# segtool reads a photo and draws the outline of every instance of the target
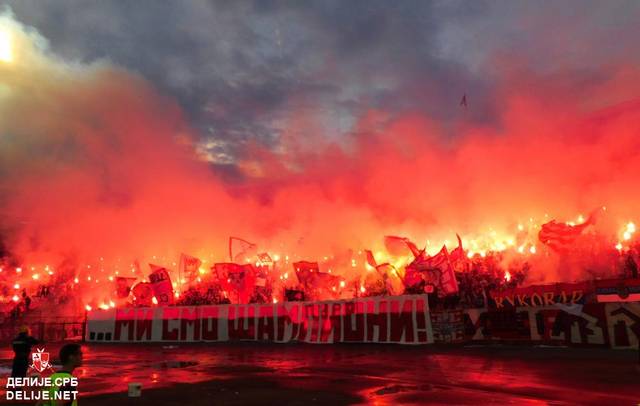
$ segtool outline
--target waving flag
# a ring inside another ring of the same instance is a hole
[[[379,277],[381,277],[385,285],[387,294],[402,294],[403,281],[401,279],[397,269],[392,264],[386,263],[378,264],[373,254],[370,250],[365,250],[368,265],[375,269]]]
[[[453,266],[452,266],[446,246],[443,246],[441,250],[436,255],[429,257],[423,257],[417,258],[412,263],[407,266],[405,276],[405,286],[413,286],[421,280],[425,280],[437,286],[443,295],[455,294],[458,290],[458,286]]]
[[[385,247],[390,254],[397,256],[403,256],[407,254],[408,249],[416,258],[423,254],[423,250],[419,250],[415,244],[408,239],[403,237],[393,236],[385,236],[384,241]]]
[[[462,243],[460,236],[457,233],[456,235],[458,242],[458,246],[452,251],[449,254],[450,261],[455,271],[460,272],[464,272],[468,271],[470,266],[470,262],[463,248]]]
[[[542,225],[541,229],[538,235],[539,240],[544,244],[556,251],[561,251],[569,249],[587,227],[596,221],[593,213],[584,223],[576,225],[572,225],[564,223],[558,222],[554,220]]]
[[[152,272],[149,277],[154,294],[159,305],[164,306],[169,305],[173,303],[173,288],[170,276],[167,270],[163,267],[151,264],[149,264]]]
[[[465,93],[462,98],[459,105],[464,107],[467,108],[467,100],[466,93]]]
[[[179,264],[179,274],[181,277],[186,279],[188,283],[192,282],[198,275],[199,269],[202,264],[201,260],[195,257],[187,255],[182,253],[180,257]]]
[[[453,262],[462,259],[466,259],[467,257],[465,254],[460,236],[457,233],[456,235],[458,242],[458,246],[454,250],[449,253],[450,260]]]
[[[368,265],[375,269],[381,275],[397,275],[397,271],[395,267],[387,262],[380,264],[377,263],[373,254],[370,250],[365,250],[366,257]]]
[[[273,260],[269,254],[267,253],[260,253],[256,256],[258,257],[258,261],[263,265],[269,266],[273,264]]]
[[[439,286],[443,293],[447,295],[457,293],[459,289],[457,281],[455,276],[455,272],[450,260],[447,250],[445,245],[437,255],[443,257],[442,262],[440,283]]]
[[[306,288],[313,283],[314,274],[320,274],[318,262],[300,261],[293,263],[294,269],[299,282]]]
[[[370,266],[374,268],[377,268],[377,262],[371,250],[365,250],[366,257],[367,263]]]
[[[216,263],[213,268],[220,284],[225,291],[236,293],[237,299],[237,303],[248,303],[250,297],[256,285],[256,273],[252,265],[248,264],[224,263]]]
[[[137,278],[133,277],[116,277],[116,287],[117,297],[121,299],[128,297],[132,287]]]
[[[293,266],[299,281],[306,289],[330,289],[339,284],[340,278],[329,273],[320,272],[318,262],[302,261],[293,263]]]
[[[424,286],[426,282],[426,277],[425,273],[416,266],[415,263],[410,263],[405,269],[405,273],[402,281],[406,290],[415,290],[416,292],[423,293]]]
[[[242,263],[247,262],[246,258],[252,257],[256,255],[257,245],[237,237],[229,237],[229,251],[230,261],[236,263]]]
[[[137,306],[149,306],[152,304],[152,300],[154,293],[151,283],[145,282],[141,282],[134,285],[131,290],[133,297]]]

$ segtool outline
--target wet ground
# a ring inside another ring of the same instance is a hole
[[[407,404],[551,404],[640,405],[640,375],[637,352],[594,349],[546,348],[492,346],[476,347],[455,347],[368,345],[279,345],[271,344],[115,345],[93,344],[84,346],[85,366],[78,370],[82,405],[211,405],[218,404],[233,405],[256,404],[311,405],[371,404],[380,405]],[[0,374],[6,377],[10,364],[10,352],[0,350]],[[130,382],[141,382],[142,398],[128,398],[126,391]],[[57,353],[58,345],[45,346],[52,355]]]

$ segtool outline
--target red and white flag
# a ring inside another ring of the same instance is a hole
[[[462,242],[460,237],[457,233],[456,235],[458,242],[458,246],[452,251],[449,254],[450,259],[452,262],[457,261],[463,259],[467,259],[467,257],[465,253],[462,244]]]
[[[153,272],[148,276],[156,299],[159,305],[164,306],[172,304],[174,300],[173,289],[170,276],[166,268],[151,264],[148,264]]]
[[[202,265],[202,261],[198,258],[182,253],[180,257],[179,264],[179,273],[180,277],[186,279],[187,283],[189,283],[196,279],[198,275],[200,266]]]
[[[441,250],[436,255],[429,257],[420,257],[415,259],[407,268],[405,278],[409,278],[409,282],[418,280],[419,276],[418,274],[427,275],[426,280],[438,286],[440,292],[444,295],[454,294],[458,292],[458,286],[453,266],[452,266],[446,246],[443,246]]]
[[[458,293],[459,289],[454,269],[452,265],[445,245],[442,249],[440,253],[446,258],[446,261],[443,268],[441,268],[442,274],[441,272],[440,287],[446,295]]]
[[[230,261],[234,263],[241,263],[250,262],[245,259],[255,256],[256,254],[257,245],[240,238],[234,237],[229,237],[229,251]]]
[[[248,264],[224,263],[215,263],[213,269],[219,282],[223,289],[229,293],[235,293],[237,298],[237,303],[248,303],[252,293],[256,285],[256,272],[252,265]]]
[[[267,253],[260,253],[257,255],[258,259],[258,260],[262,265],[269,266],[273,264],[273,260],[269,254]]]
[[[463,248],[462,242],[460,237],[457,233],[456,235],[458,242],[458,246],[452,251],[449,254],[450,261],[455,271],[460,272],[467,272],[470,267],[470,261],[465,252]]]

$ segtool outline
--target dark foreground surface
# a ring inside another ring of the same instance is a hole
[[[637,352],[590,349],[516,347],[493,346],[473,347],[419,347],[372,345],[277,345],[273,344],[199,345],[93,345],[85,345],[85,366],[77,372],[80,379],[80,405],[255,405],[278,404],[282,405],[405,404],[503,404],[526,405],[531,404],[640,405],[640,375]],[[6,350],[0,352],[3,391],[10,366],[10,353]],[[141,398],[129,398],[126,393],[129,382],[141,382],[143,387]],[[52,345],[45,348],[55,356],[59,346]],[[6,403],[4,390],[1,399]]]

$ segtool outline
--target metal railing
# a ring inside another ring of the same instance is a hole
[[[83,316],[70,318],[54,317],[41,317],[31,317],[15,320],[5,319],[0,326],[0,342],[4,343],[11,342],[17,335],[21,327],[27,326],[31,331],[32,336],[42,342],[56,342],[70,340],[83,340],[86,326],[86,321]]]

